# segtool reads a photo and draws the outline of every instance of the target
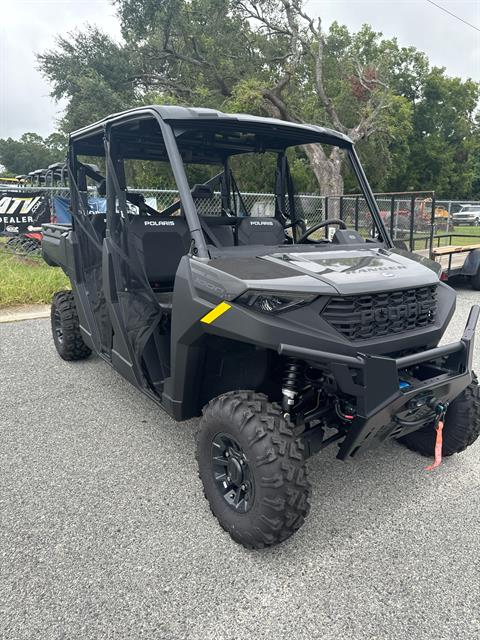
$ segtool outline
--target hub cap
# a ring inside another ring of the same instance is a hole
[[[237,441],[230,435],[222,433],[216,435],[212,442],[212,466],[215,483],[223,498],[232,509],[241,513],[245,513],[251,508],[254,498],[254,482],[246,456]]]

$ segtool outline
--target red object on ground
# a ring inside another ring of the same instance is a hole
[[[40,232],[30,232],[24,234],[27,238],[38,240],[40,243],[42,239],[42,233]]]

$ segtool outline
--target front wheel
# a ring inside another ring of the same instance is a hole
[[[306,476],[303,443],[296,437],[278,405],[270,403],[265,395],[249,391],[238,391],[224,394],[212,400],[204,409],[197,441],[197,459],[205,496],[209,502],[211,510],[221,525],[235,541],[250,549],[257,549],[275,545],[285,540],[301,527],[309,510],[310,486]]]
[[[462,452],[476,441],[480,434],[480,389],[475,375],[472,381],[466,388],[449,406],[445,418],[443,434],[442,456],[448,456]],[[433,424],[422,428],[399,439],[405,446],[425,456],[434,456],[436,432]]]
[[[69,361],[81,360],[87,358],[91,353],[91,349],[84,343],[79,326],[79,319],[72,291],[60,291],[53,295],[51,310],[51,325],[53,338],[56,349],[62,359]]]

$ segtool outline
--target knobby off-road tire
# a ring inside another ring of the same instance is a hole
[[[480,389],[475,375],[472,381],[466,389],[449,405],[445,419],[443,434],[442,456],[448,456],[462,452],[476,441],[480,434]],[[436,433],[433,425],[429,425],[398,440],[412,450],[429,457],[434,456]]]
[[[72,291],[60,291],[53,295],[51,310],[51,324],[54,343],[58,353],[64,360],[71,361],[79,360],[87,358],[91,354],[91,350],[84,342],[79,329],[79,320]]]
[[[197,459],[205,496],[209,502],[211,510],[221,525],[235,541],[250,549],[259,549],[277,544],[287,539],[302,526],[310,508],[309,500],[311,490],[306,474],[303,443],[296,437],[278,405],[270,403],[266,395],[249,391],[228,392],[212,400],[204,409],[197,441]],[[225,498],[228,482],[223,486],[219,480],[221,468],[215,465],[212,457],[217,451],[213,444],[219,440],[228,441],[232,439],[238,446],[241,464],[247,465],[248,471],[247,475],[251,491],[248,510],[243,512],[234,508]]]

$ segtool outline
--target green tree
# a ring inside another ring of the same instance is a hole
[[[66,139],[63,135],[56,133],[44,138],[35,133],[24,133],[18,141],[11,138],[4,139],[0,139],[0,164],[4,166],[7,173],[12,175],[25,174],[37,169],[46,168],[50,164],[64,160],[66,149]]]
[[[65,36],[58,36],[55,48],[38,56],[40,70],[52,85],[52,97],[57,100],[65,98],[69,101],[61,126],[62,130],[67,133],[116,111],[120,111],[133,105],[139,98],[140,93],[136,85],[136,78],[132,66],[130,49],[114,40],[94,26],[87,25],[83,31],[78,30]]]
[[[446,76],[442,70],[430,69],[427,57],[412,47],[401,47],[396,39],[387,39],[366,24],[355,34],[336,22],[325,32],[320,21],[309,17],[301,0],[113,0],[121,26],[123,42],[117,43],[93,26],[58,39],[56,48],[39,56],[40,68],[52,84],[52,96],[68,99],[62,130],[73,130],[114,111],[151,102],[202,106],[274,116],[293,122],[312,122],[337,129],[354,139],[372,183],[376,190],[430,189],[466,196],[478,187],[478,120],[473,119],[479,85]],[[302,190],[319,184],[322,193],[338,193],[355,188],[342,151],[311,144],[304,150],[291,153],[292,171]],[[261,176],[245,167],[252,189],[260,189]],[[144,173],[150,182],[157,173]],[[142,172],[135,172],[137,181],[143,178]]]
[[[474,116],[480,95],[479,85],[471,80],[446,77],[444,69],[433,68],[425,79],[420,98],[415,107],[413,118],[413,128],[410,144],[412,151],[406,171],[405,180],[415,188],[436,190],[439,195],[455,199],[472,197],[476,179],[478,184],[478,176],[480,125],[479,119]]]

